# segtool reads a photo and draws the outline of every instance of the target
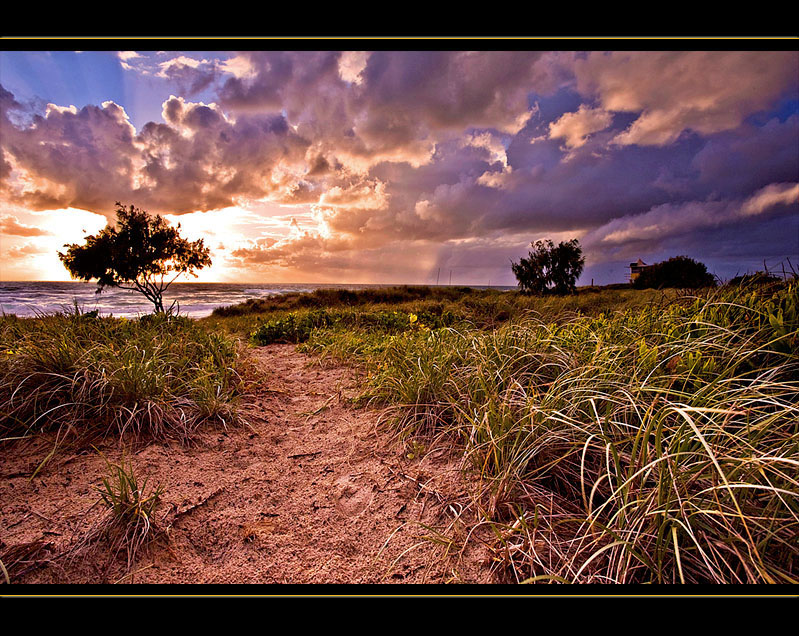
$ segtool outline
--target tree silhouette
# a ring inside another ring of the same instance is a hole
[[[518,263],[512,262],[512,269],[518,281],[519,287],[523,292],[541,294],[545,293],[566,294],[576,291],[576,281],[582,272],[585,260],[578,239],[573,239],[555,246],[551,240],[544,241],[540,240],[530,244],[535,249],[529,253],[527,258],[521,258]]]
[[[677,256],[656,264],[648,266],[640,273],[633,283],[634,287],[639,289],[650,288],[673,288],[694,289],[704,287],[713,287],[716,283],[714,276],[708,272],[705,265],[686,256]]]
[[[86,243],[64,245],[66,252],[58,252],[59,257],[73,278],[88,281],[97,280],[98,286],[96,293],[100,293],[106,286],[138,291],[154,304],[155,312],[164,312],[163,293],[182,273],[188,273],[196,277],[195,271],[211,264],[210,252],[201,239],[191,242],[181,237],[177,229],[170,226],[164,218],[158,215],[152,215],[131,205],[127,208],[118,202],[116,227],[108,225],[97,234],[85,237]]]

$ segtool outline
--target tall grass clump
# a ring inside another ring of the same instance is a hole
[[[369,398],[396,407],[394,425],[402,434],[439,433],[459,439],[468,463],[484,485],[474,500],[485,526],[493,531],[498,566],[516,581],[648,583],[799,583],[799,290],[795,282],[768,287],[723,288],[693,297],[684,296],[644,307],[550,322],[530,313],[489,331],[450,328],[398,334],[369,361]]]
[[[236,420],[235,401],[240,389],[236,345],[232,339],[206,330],[187,318],[164,315],[152,315],[133,320],[99,317],[93,313],[83,313],[77,310],[23,319],[12,316],[0,317],[0,436],[7,438],[22,437],[36,432],[56,431],[56,445],[69,438],[87,441],[98,437],[130,435],[135,438],[176,438],[187,441],[202,423],[226,425]]]

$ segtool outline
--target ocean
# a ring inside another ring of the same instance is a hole
[[[97,284],[80,282],[0,281],[0,312],[24,317],[73,309],[77,305],[83,312],[96,311],[102,315],[112,315],[118,317],[135,317],[153,312],[153,305],[140,294],[134,291],[109,288],[96,295]],[[326,288],[342,288],[354,290],[384,287],[389,285],[306,284],[202,283],[187,282],[181,283],[177,282],[172,284],[164,295],[164,307],[168,307],[177,300],[181,315],[197,318],[210,315],[214,308],[240,303],[252,298],[261,298],[292,292],[305,292]],[[511,287],[495,287],[499,289],[514,289]]]

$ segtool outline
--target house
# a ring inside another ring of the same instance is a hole
[[[634,282],[639,275],[648,266],[640,258],[634,263],[630,263],[630,282]]]

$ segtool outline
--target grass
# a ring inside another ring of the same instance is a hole
[[[166,530],[156,517],[165,490],[163,486],[148,487],[148,478],[141,479],[130,462],[126,462],[123,456],[118,463],[113,462],[100,452],[106,464],[106,472],[96,490],[100,497],[92,508],[98,505],[104,510],[103,514],[85,530],[59,558],[68,564],[81,560],[94,560],[99,550],[107,551],[107,560],[102,576],[107,577],[121,553],[125,556],[124,576],[119,581],[133,576],[131,570],[139,554],[160,536],[166,536]]]
[[[102,503],[106,509],[107,513],[100,526],[99,536],[109,538],[114,556],[124,549],[127,557],[127,569],[130,570],[140,549],[153,539],[158,531],[155,515],[165,489],[161,485],[148,489],[147,478],[141,480],[130,465],[121,460],[118,465],[105,458],[108,473],[102,480],[102,487],[98,488]]]
[[[261,341],[256,337],[255,344],[267,344],[271,342],[305,342],[315,328],[335,325],[363,333],[382,331],[400,326],[392,318],[391,314],[417,315],[421,323],[435,328],[463,322],[472,327],[483,329],[497,328],[510,320],[526,314],[534,314],[544,319],[559,321],[574,315],[591,315],[628,308],[642,307],[650,303],[674,297],[674,290],[635,290],[628,288],[586,288],[571,296],[527,296],[514,291],[484,290],[455,287],[403,286],[365,290],[318,290],[308,294],[293,293],[262,299],[251,299],[244,303],[215,309],[213,314],[198,321],[210,330],[248,339],[261,327],[273,323],[264,332],[276,327],[278,338]]]
[[[240,421],[237,409],[244,390],[238,340],[207,329],[194,320],[173,315],[147,315],[135,320],[99,316],[94,312],[86,313],[76,310],[27,318],[3,315],[0,320],[0,441],[6,442],[45,433],[53,448],[32,474],[32,479],[55,454],[70,449],[77,452],[108,438],[125,445],[175,439],[183,443],[191,441],[203,426],[225,427]],[[160,533],[155,516],[164,488],[152,488],[123,460],[117,464],[106,460],[107,473],[102,480],[99,503],[107,513],[61,556],[68,561],[89,557],[101,545],[109,547],[111,562],[124,552],[129,572],[138,552]],[[40,554],[51,546],[41,541],[21,545],[2,555],[0,578],[7,582],[43,562]]]
[[[485,294],[465,295],[444,305],[457,319],[450,325],[430,326],[409,317],[402,327],[370,323],[360,327],[351,318],[310,326],[302,339],[305,350],[359,363],[368,373],[363,399],[393,409],[392,427],[407,440],[422,440],[438,434],[456,440],[481,487],[472,501],[481,526],[492,530],[497,566],[510,580],[635,583],[799,583],[799,294],[796,281],[787,284],[731,286],[690,296],[622,290],[543,299]],[[400,304],[406,312],[420,307]]]
[[[235,340],[206,330],[190,319],[172,316],[153,315],[134,320],[100,317],[77,310],[29,318],[3,316],[0,321],[0,437],[12,439],[50,431],[54,432],[55,448],[70,440],[83,445],[107,437],[126,437],[137,440],[174,438],[189,441],[202,424],[225,426],[236,421],[236,401],[241,391],[241,380],[237,367],[237,346]]]

